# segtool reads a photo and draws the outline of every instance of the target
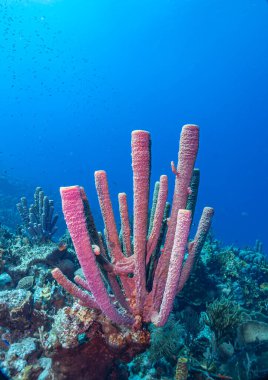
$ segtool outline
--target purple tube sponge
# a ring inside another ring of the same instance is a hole
[[[52,272],[55,279],[68,291],[86,305],[100,310],[116,324],[132,325],[137,329],[141,328],[143,322],[152,322],[162,327],[166,322],[172,309],[175,296],[182,288],[188,278],[196,256],[200,254],[210,226],[214,209],[206,207],[203,212],[194,241],[188,244],[189,234],[199,181],[191,182],[199,141],[199,128],[194,125],[185,125],[182,130],[180,142],[179,161],[177,170],[172,162],[172,171],[176,176],[171,215],[168,219],[166,213],[167,205],[168,179],[166,175],[162,175],[156,188],[152,211],[150,215],[150,226],[148,227],[149,214],[148,209],[151,165],[150,158],[150,132],[140,130],[132,132],[133,205],[133,230],[130,225],[126,193],[119,193],[119,208],[121,224],[121,234],[118,233],[109,191],[106,172],[102,170],[95,172],[95,183],[104,224],[104,237],[96,229],[85,192],[78,186],[61,188],[63,212],[85,279],[76,276],[75,280],[78,286],[73,284],[57,269]],[[194,188],[193,205],[189,207],[190,184]]]

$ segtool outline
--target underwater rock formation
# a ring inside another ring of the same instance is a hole
[[[255,343],[261,343],[265,342],[268,343],[268,324],[263,322],[257,321],[247,321],[239,326],[239,331],[238,331],[240,343],[243,342],[244,344]]]
[[[75,270],[75,258],[72,249],[68,249],[65,244],[46,243],[42,245],[34,245],[28,244],[19,236],[14,236],[14,240],[5,251],[4,255],[7,262],[3,266],[3,271],[7,272],[14,284],[26,277],[35,273],[38,267],[51,268],[59,267],[66,276],[71,279],[73,278],[73,274]]]
[[[53,372],[57,379],[71,379],[78,378],[85,379],[89,378],[93,380],[108,378],[111,373],[118,374],[118,370],[115,365],[116,360],[128,361],[136,354],[142,351],[149,346],[150,335],[146,330],[132,331],[123,326],[120,327],[113,324],[101,313],[74,303],[72,307],[65,307],[59,310],[54,319],[51,329],[48,334],[42,333],[41,345],[47,354],[53,358]],[[96,357],[98,362],[96,367]]]
[[[18,329],[22,329],[27,328],[30,324],[30,318],[32,311],[32,296],[31,292],[21,289],[9,291],[8,290],[0,292],[0,320],[2,326],[10,327]]]
[[[148,227],[149,188],[151,163],[150,158],[150,133],[140,130],[132,132],[132,157],[134,200],[134,216],[132,237],[129,220],[126,193],[119,193],[119,206],[121,221],[121,234],[118,235],[108,187],[106,171],[95,171],[95,182],[99,201],[105,227],[105,239],[97,232],[84,189],[77,186],[61,188],[61,194],[64,215],[85,279],[76,276],[75,280],[80,287],[69,281],[57,267],[52,273],[55,279],[69,292],[90,308],[99,309],[116,324],[132,325],[137,329],[141,328],[143,322],[152,322],[157,326],[164,326],[171,311],[176,294],[180,292],[188,278],[196,256],[200,253],[208,232],[214,211],[208,207],[204,208],[194,240],[188,243],[189,232],[196,200],[199,177],[199,171],[193,171],[199,144],[199,128],[194,125],[186,125],[182,128],[177,169],[172,161],[171,166],[176,178],[171,214],[168,219],[166,235],[161,233],[167,198],[168,184],[167,176],[163,175],[160,178],[156,204],[154,208],[154,214],[150,218],[152,225]],[[149,271],[150,263],[157,249],[161,251],[153,271]],[[152,278],[152,291],[147,290],[148,277]],[[192,180],[193,190],[189,188]],[[122,245],[118,237],[122,236]],[[117,275],[121,279],[119,284]]]
[[[54,201],[49,199],[47,195],[46,197],[41,187],[37,187],[34,194],[34,202],[28,209],[27,201],[26,197],[22,197],[20,202],[16,205],[21,218],[23,225],[22,231],[26,237],[28,237],[33,244],[38,244],[51,241],[52,237],[57,230],[56,224],[58,219],[58,215],[53,216],[54,212]]]

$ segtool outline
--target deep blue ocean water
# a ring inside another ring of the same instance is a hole
[[[94,213],[99,213],[93,175],[94,170],[106,169],[115,209],[117,193],[123,191],[132,194],[132,178],[130,148],[130,134],[133,129],[147,129],[152,134],[152,181],[157,180],[160,174],[169,174],[171,195],[173,190],[173,176],[170,169],[170,160],[177,160],[178,143],[181,126],[187,122],[200,125],[201,141],[197,165],[201,170],[201,181],[196,219],[200,215],[202,207],[207,205],[215,207],[214,235],[229,245],[254,246],[255,240],[260,239],[267,251],[268,205],[267,199],[268,181],[268,2],[264,0],[203,0],[153,0],[88,0],[36,1],[0,0],[0,123],[1,127],[0,146],[0,174],[3,182],[19,183],[19,191],[3,185],[1,195],[6,196],[8,191],[14,191],[13,196],[32,195],[36,186],[40,186],[55,200],[57,209],[61,210],[58,190],[60,186],[79,184],[86,188]],[[64,231],[63,217],[60,231]]]

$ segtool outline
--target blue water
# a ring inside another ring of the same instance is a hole
[[[200,214],[202,207],[207,205],[215,207],[214,232],[216,237],[229,244],[234,243],[241,246],[254,245],[256,239],[260,239],[268,249],[267,226],[268,204],[267,200],[268,178],[267,170],[268,108],[268,2],[264,0],[209,1],[189,0],[125,0],[5,1],[0,1],[0,71],[1,75],[0,96],[0,167],[1,177],[24,183],[25,193],[39,185],[55,200],[60,211],[59,187],[74,184],[85,185],[94,212],[99,213],[94,186],[94,170],[107,169],[113,201],[116,208],[116,193],[124,190],[131,196],[132,182],[130,147],[130,134],[133,129],[148,129],[152,135],[152,181],[156,180],[160,174],[168,174],[173,181],[170,165],[171,160],[177,160],[178,140],[181,126],[186,123],[197,123],[201,129],[201,142],[197,165],[201,170],[201,182],[196,218]]]

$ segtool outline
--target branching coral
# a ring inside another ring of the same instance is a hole
[[[171,211],[166,233],[163,233],[163,225],[166,218],[168,182],[167,176],[162,175],[158,184],[149,228],[148,223],[149,189],[151,164],[150,159],[151,140],[149,132],[140,130],[132,132],[132,165],[133,171],[134,209],[133,232],[130,227],[126,194],[119,193],[119,206],[121,221],[121,233],[118,235],[109,190],[106,172],[102,170],[95,172],[95,183],[105,228],[105,237],[97,232],[84,189],[78,186],[61,188],[61,193],[64,216],[85,278],[75,277],[78,286],[72,283],[56,268],[52,273],[54,278],[74,296],[79,298],[84,305],[99,309],[113,321],[118,324],[133,325],[136,329],[140,328],[143,322],[152,322],[157,326],[164,326],[172,309],[175,296],[181,290],[188,278],[196,256],[200,253],[208,232],[214,211],[208,207],[204,208],[194,240],[188,244],[189,231],[195,206],[198,183],[195,172],[191,190],[191,183],[199,141],[199,128],[194,125],[187,125],[182,128],[177,169],[172,161],[171,167],[175,177],[175,186]],[[150,265],[154,257],[153,269]],[[121,246],[119,235],[122,239]]]

